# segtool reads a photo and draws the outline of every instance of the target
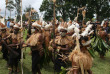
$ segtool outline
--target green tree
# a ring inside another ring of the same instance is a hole
[[[61,17],[65,20],[67,20],[69,17],[72,21],[74,18],[75,16],[76,18],[77,13],[77,9],[82,7],[85,6],[86,6],[86,18],[90,19],[91,20],[94,16],[94,14],[97,14],[97,20],[101,20],[100,21],[105,18],[106,18],[110,17],[110,4],[109,0],[56,0],[56,15],[61,14]],[[52,1],[48,0],[43,0],[42,4],[40,8],[40,11],[43,12],[44,12],[44,19],[48,20],[52,19],[53,13],[53,5]],[[82,13],[80,12],[78,20],[80,20],[78,21],[82,20]],[[101,17],[102,19],[100,19]]]
[[[39,19],[39,15],[37,11],[36,11],[32,13],[31,10],[34,10],[33,6],[32,8],[31,5],[29,5],[29,6],[25,8],[24,12],[26,13],[27,12],[31,13],[31,19],[34,20],[38,20]],[[27,21],[27,17],[26,19],[25,14],[23,14],[23,19]]]
[[[97,20],[101,21],[106,18],[110,17],[109,13],[110,15],[110,1],[108,0],[90,0],[89,4],[88,4],[90,8],[91,6],[91,11],[93,8],[95,15],[96,13],[97,17],[96,16]]]
[[[15,0],[15,4],[14,5],[16,9],[18,17],[20,14],[21,10],[20,1],[22,0]]]
[[[25,15],[24,13],[22,17],[23,21],[28,21],[28,20]]]
[[[14,8],[13,3],[14,5],[13,1],[9,1],[6,7],[7,7],[7,8],[10,12],[10,19],[11,17],[11,10],[12,12]]]
[[[49,21],[47,20],[52,20],[53,14],[53,6],[52,2],[51,2],[47,0],[43,0],[42,5],[41,5],[39,10],[42,12],[44,12],[44,20]]]

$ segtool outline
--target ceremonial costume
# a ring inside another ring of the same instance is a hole
[[[1,29],[0,27],[1,33],[0,33],[2,40],[3,40],[7,43],[5,44],[9,44],[9,39],[4,39],[10,34],[6,32],[8,31],[7,30],[6,26],[1,23],[0,24]],[[1,50],[3,54],[3,60],[4,58],[7,62],[7,65],[9,65],[8,50],[3,43],[2,45],[1,43],[2,49],[3,50]]]
[[[46,24],[44,28],[44,32],[45,44],[45,48],[48,49],[49,43],[51,39],[51,36],[50,29],[52,26],[52,24],[50,23],[48,24]]]
[[[41,31],[41,25],[40,25],[36,22],[35,22],[31,25],[34,27],[35,31],[30,37],[27,41],[26,44],[30,46],[31,47],[32,55],[32,73],[34,74],[39,73],[37,74],[41,74],[40,69],[41,65],[40,65],[42,61],[41,61],[43,54],[43,48],[42,43],[43,45],[43,39]]]
[[[68,27],[66,23],[62,22],[59,26],[58,29],[58,33],[59,31],[60,36],[56,36],[55,40],[55,44],[56,48],[54,49],[58,50],[56,52],[58,53],[56,58],[55,61],[55,70],[58,72],[62,71],[61,70],[61,66],[64,67],[66,67],[66,63],[65,62],[67,59],[66,60],[67,56],[71,50],[72,37],[71,39],[71,37],[66,35],[67,31],[67,27]],[[51,51],[51,47],[49,45],[49,47]],[[54,42],[49,42],[52,43]],[[50,43],[50,45],[51,45],[51,44]]]
[[[76,41],[76,45],[73,51],[70,53],[69,58],[69,59],[72,63],[72,67],[68,73],[68,74],[72,73],[73,74],[77,74],[80,72],[80,68],[82,73],[84,70],[88,72],[89,74],[93,74],[92,73],[90,69],[92,66],[92,61],[93,61],[91,56],[89,52],[88,51],[87,47],[90,45],[91,41],[92,40],[88,41],[88,35],[89,35],[94,31],[91,30],[92,26],[90,23],[81,34],[80,33],[79,35],[80,31],[75,25],[74,30],[74,32],[77,34],[75,35]]]
[[[20,29],[18,24],[14,25],[14,33],[11,33],[8,37],[8,38],[11,38],[11,44],[10,45],[8,45],[12,49],[13,52],[10,51],[9,53],[9,64],[10,64],[12,71],[10,72],[10,74],[14,72],[17,73],[18,63],[20,61],[20,58],[21,58],[21,47],[22,47],[22,43],[23,43],[23,37],[21,36],[21,33],[19,33],[19,31]],[[13,52],[16,52],[17,54],[13,54]],[[14,67],[15,67],[15,71],[14,71]],[[17,55],[18,54],[18,55]]]

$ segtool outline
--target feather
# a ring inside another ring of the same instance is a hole
[[[103,26],[105,21],[103,20],[101,24],[101,26]]]
[[[89,33],[89,35],[95,31],[93,30],[92,29]]]
[[[50,29],[51,26],[52,28],[52,24],[50,23],[46,25],[45,28],[46,30]]]
[[[76,36],[76,34],[75,32],[72,36],[72,38]]]
[[[74,30],[76,34],[79,34],[80,30],[76,27],[75,26]]]
[[[45,27],[47,24],[44,20],[42,23],[42,27]]]
[[[78,28],[79,28],[79,24],[77,22],[73,21],[72,23]]]
[[[75,27],[75,25],[73,23],[72,25],[68,27],[68,32],[73,32],[73,30]]]
[[[15,23],[14,28],[19,28],[18,24],[16,24]]]
[[[80,30],[76,27],[75,26],[74,30],[76,34],[76,35],[78,38],[79,40],[80,38],[80,33],[79,35]]]
[[[85,37],[84,36],[86,36],[89,35],[89,33],[88,32],[91,30],[92,27],[92,24],[89,24],[85,29],[81,35],[81,36]],[[92,31],[91,31],[92,32]],[[91,33],[90,34],[91,34]]]
[[[34,27],[40,27],[41,29],[41,25],[40,25],[36,22],[35,22],[31,25]]]
[[[91,44],[92,40],[87,41],[86,43],[82,43],[83,46],[86,46]]]
[[[88,25],[92,22],[90,21],[89,21],[85,24]]]
[[[10,21],[10,26],[13,26],[15,24],[11,22]]]
[[[2,24],[5,24],[5,17],[3,17],[0,21]]]
[[[82,33],[81,36],[83,36],[83,37],[88,35],[88,32],[86,31]]]
[[[77,22],[77,17],[75,17],[74,20],[74,22]]]

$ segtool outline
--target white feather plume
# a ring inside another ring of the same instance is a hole
[[[44,20],[42,23],[42,27],[45,27],[47,24]]]
[[[75,17],[74,20],[74,22],[77,22],[77,17]]]
[[[76,34],[75,34],[78,38],[79,40],[80,38],[80,33],[79,35],[80,30],[76,27],[75,26],[74,31]]]
[[[15,23],[14,28],[18,28],[20,27],[16,24]]]
[[[89,35],[89,31],[92,32],[91,30],[92,26],[92,24],[89,24],[85,29],[81,35],[81,36],[85,37],[83,36],[88,36]],[[91,34],[91,33],[90,32],[90,34]]]
[[[45,28],[46,30],[50,29],[51,26],[52,28],[52,24],[50,23],[46,25]]]
[[[0,18],[0,22],[5,25],[5,17],[1,19]]]
[[[11,23],[10,21],[10,26],[13,26],[14,24],[15,23]]]
[[[95,30],[91,30],[89,33],[89,35],[93,33],[94,31]]]
[[[58,26],[58,31],[59,33],[61,29],[63,29],[67,30],[68,29],[61,26]]]
[[[41,29],[41,25],[40,25],[36,22],[35,22],[31,25],[34,27],[40,27]]]
[[[68,32],[73,32],[75,30],[72,30],[76,27],[75,26],[73,23],[71,26],[68,26]]]
[[[86,43],[82,43],[83,46],[86,46],[91,44],[92,40],[87,41]]]
[[[105,21],[103,20],[101,24],[101,26],[103,26]]]
[[[71,36],[74,37],[76,36],[76,33],[75,33]]]
[[[79,24],[77,22],[73,21],[72,24],[73,24],[78,28],[79,28]]]
[[[89,21],[85,24],[88,25],[89,25],[91,21]]]

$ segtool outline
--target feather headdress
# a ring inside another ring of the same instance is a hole
[[[48,23],[50,24],[46,24],[44,28],[46,29],[44,30],[48,30],[52,27],[52,23]]]
[[[91,32],[91,29],[93,25],[91,24],[89,24],[85,29],[81,35],[81,36],[85,37],[83,36],[87,36],[89,35],[94,31],[92,30]]]
[[[79,24],[73,21],[71,26],[68,26],[68,32],[73,32],[76,27],[78,31],[79,25]]]
[[[4,26],[4,24],[0,22],[0,29],[6,29],[7,28],[5,24]]]
[[[16,24],[12,27],[16,28],[20,28],[19,25],[20,24]]]
[[[61,29],[66,30],[67,30],[68,25],[67,24],[66,22],[62,22],[58,27],[58,29],[59,33]]]
[[[40,28],[43,27],[39,24],[38,23],[37,21],[33,23],[32,26],[35,27]]]
[[[66,24],[69,26],[73,25],[72,24],[72,21],[71,20]]]
[[[85,24],[88,25],[92,22],[90,21],[89,21]]]
[[[101,24],[101,26],[103,26],[105,21],[103,20]]]
[[[4,16],[1,20],[0,18],[0,22],[3,24],[5,24],[5,18]]]
[[[14,26],[14,23],[10,22],[10,26]]]

